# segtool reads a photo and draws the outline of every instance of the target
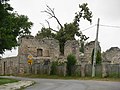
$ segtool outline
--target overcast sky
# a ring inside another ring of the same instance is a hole
[[[42,27],[40,23],[43,23],[46,27],[47,25],[47,23],[45,21],[47,18],[50,23],[52,28],[57,29],[58,27],[58,25],[55,19],[48,19],[49,17],[46,13],[42,13],[40,12],[46,9],[46,5],[48,5],[52,8],[55,8],[55,13],[58,18],[62,24],[68,23],[73,21],[75,15],[75,11],[76,12],[79,10],[78,5],[84,3],[88,3],[88,7],[89,7],[93,14],[93,19],[91,26],[90,23],[88,21],[82,20],[80,24],[80,29],[83,30],[96,24],[97,24],[97,19],[100,18],[100,24],[103,25],[118,26],[120,27],[120,0],[10,0],[10,2],[11,6],[15,9],[13,10],[16,11],[20,14],[27,15],[29,18],[34,24],[34,25],[31,30],[32,34],[32,35],[36,35],[36,34],[41,28]],[[100,26],[99,31],[99,36],[98,40],[99,40],[102,50],[103,51],[105,51],[111,47],[120,47],[120,28],[109,27],[106,27]],[[98,27],[94,27],[92,28],[82,32],[87,36],[90,37],[88,41],[92,41],[95,40],[96,28]],[[17,55],[17,50],[12,50],[12,52],[8,51],[5,53],[4,57],[9,57]]]

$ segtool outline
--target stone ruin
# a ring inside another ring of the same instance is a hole
[[[120,49],[117,47],[111,47],[110,49],[105,52],[104,51],[102,55],[103,57],[103,62],[105,62],[111,64],[120,64]]]
[[[77,62],[78,65],[91,64],[91,58],[95,43],[95,41],[91,41],[91,42],[86,44],[84,48],[84,53],[81,53],[79,50],[80,46],[77,40],[69,40],[65,43],[64,50],[64,56],[61,56],[60,53],[60,49],[58,40],[56,40],[52,38],[36,39],[35,37],[31,36],[25,36],[21,38],[20,37],[18,44],[19,42],[18,55],[15,57],[4,58],[0,60],[0,74],[19,74],[17,73],[23,74],[29,72],[30,69],[28,69],[32,67],[30,66],[35,64],[40,65],[48,65],[50,62],[58,60],[59,61],[66,61],[68,55],[72,53],[73,54],[76,56]],[[110,48],[112,49],[108,50],[102,54],[103,59],[104,63],[105,61],[113,64],[115,63],[119,63],[120,65],[120,49],[118,48]],[[99,44],[97,49],[101,51],[101,48]]]
[[[92,54],[93,50],[95,47],[95,41],[90,41],[92,42],[87,43],[84,48],[84,59],[85,57],[84,61],[89,62],[87,63],[91,64],[92,58]],[[101,48],[99,44],[98,43],[98,47],[97,47],[100,52],[101,52]]]
[[[13,57],[8,58],[4,58],[1,60],[0,61],[0,66],[2,70],[1,69],[1,74],[8,74],[7,68],[9,68],[13,65],[12,63],[16,63],[15,64],[16,71],[15,72],[22,73],[20,74],[29,72],[30,64],[39,64],[46,65],[53,61],[59,60],[62,61],[66,61],[67,56],[72,53],[76,56],[77,60],[79,60],[79,43],[75,40],[67,41],[65,44],[64,50],[65,55],[63,56],[60,55],[60,49],[58,40],[56,40],[52,38],[37,39],[34,37],[30,35],[28,36],[26,36],[19,38],[18,44],[19,44],[18,50],[18,54],[13,60]],[[14,72],[9,72],[9,73],[13,73]],[[15,62],[13,61],[16,60]],[[11,63],[9,62],[13,62]]]

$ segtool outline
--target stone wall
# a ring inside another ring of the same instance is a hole
[[[106,62],[104,61],[108,62],[112,64],[120,64],[120,49],[117,47],[111,47],[111,48],[102,54],[104,62]]]
[[[52,62],[52,60],[57,60],[59,57],[60,52],[59,49],[59,44],[58,40],[56,40],[52,38],[37,39],[32,36],[26,36],[19,39],[19,41],[20,47],[19,45],[18,54],[20,67],[20,71],[18,71],[22,74],[23,73],[29,73],[29,65],[28,60],[29,60],[31,59],[27,57],[30,55],[32,56],[31,60],[32,62],[32,66],[33,64],[46,63],[48,61]]]
[[[90,65],[92,60],[92,59],[91,55],[92,56],[93,49],[95,48],[95,41],[92,41],[88,43],[85,45],[84,51],[84,55],[85,61],[87,61]],[[98,45],[98,49],[101,53],[101,48],[99,44]]]
[[[68,40],[65,44],[64,53],[65,58],[66,57],[70,54],[74,54],[75,55],[77,60],[79,60],[79,53],[80,55],[79,50],[79,45],[78,41],[74,40]]]
[[[44,39],[29,38],[23,37],[25,38],[21,38],[20,40],[20,44],[18,52],[18,55],[30,55],[30,54],[34,57],[47,57],[58,58],[60,53],[59,50],[59,42],[56,40],[52,38]]]
[[[0,74],[2,75],[6,75],[17,74],[18,72],[19,67],[18,62],[18,57],[10,57],[8,58],[4,58],[0,60]]]

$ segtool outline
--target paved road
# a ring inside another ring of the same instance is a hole
[[[56,79],[58,80],[50,79],[36,79],[24,78],[20,78],[16,77],[19,79],[26,80],[32,80],[36,82],[36,84],[25,89],[26,90],[120,90],[120,82],[113,82],[103,81],[99,81],[85,80],[86,81],[82,80],[60,80]]]
[[[38,82],[33,86],[29,87],[26,89],[24,90],[120,90],[120,81],[119,83],[117,82],[112,82],[100,81],[96,81],[88,80],[90,81],[75,80],[57,80],[43,79],[37,79],[34,81]]]

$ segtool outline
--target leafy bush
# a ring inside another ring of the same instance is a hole
[[[75,55],[71,54],[70,53],[67,57],[67,72],[68,76],[71,76],[72,72],[72,66],[74,66],[75,65],[77,60],[76,59]]]
[[[56,68],[58,64],[58,62],[57,61],[53,61],[51,66],[51,70],[50,75],[56,75]]]

